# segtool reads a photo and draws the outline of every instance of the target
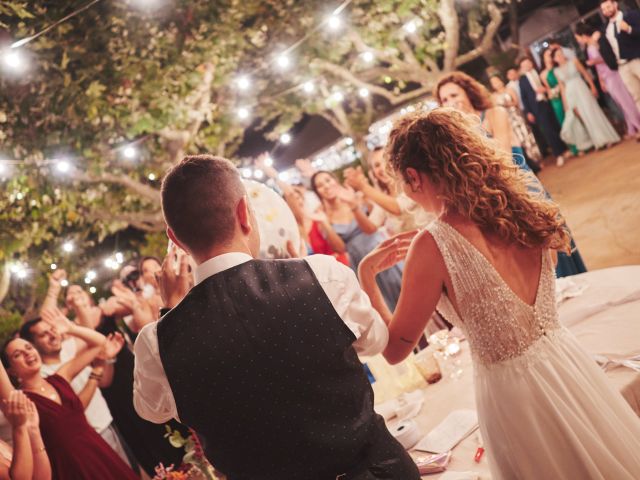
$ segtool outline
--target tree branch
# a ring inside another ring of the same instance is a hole
[[[74,169],[72,173],[72,179],[87,183],[107,183],[120,185],[151,201],[159,204],[160,200],[160,192],[156,189],[150,186],[140,182],[126,175],[118,175],[106,172],[102,173],[98,176],[91,175],[86,172]]]
[[[457,67],[473,60],[485,54],[491,50],[495,36],[502,22],[503,16],[499,8],[494,3],[489,3],[487,7],[491,18],[490,22],[486,28],[484,37],[478,46],[472,50],[462,55],[458,56],[455,60],[454,66]]]
[[[445,43],[443,67],[443,71],[448,72],[455,68],[459,47],[459,32],[460,28],[457,13],[455,7],[455,0],[441,0],[437,13],[439,17],[445,33]]]
[[[166,225],[160,212],[155,212],[137,213],[131,212],[116,214],[111,213],[113,212],[96,211],[92,211],[89,215],[93,221],[123,222],[140,230],[147,232],[158,232],[164,230]]]

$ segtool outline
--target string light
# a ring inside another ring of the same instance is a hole
[[[281,181],[286,182],[289,180],[289,172],[287,171],[283,171],[278,174],[278,177]]]
[[[339,29],[342,25],[342,20],[338,15],[334,13],[328,18],[327,23],[328,27],[330,30],[335,31]]]
[[[66,279],[62,279],[60,282],[61,286],[64,288],[66,288],[69,284],[68,280]]]
[[[273,158],[271,156],[267,156],[264,160],[264,164],[269,167],[273,166]]]
[[[91,284],[92,281],[93,280],[87,277],[85,277],[84,282],[86,284]]]
[[[148,179],[151,181],[155,181],[156,179],[156,175],[153,173],[149,173],[148,175]]]
[[[17,192],[16,197],[17,200],[22,200],[24,198],[24,194],[21,192]]]
[[[255,178],[259,180],[263,178],[264,176],[263,170],[257,169],[253,172],[254,179]]]
[[[367,63],[373,63],[373,62],[375,59],[375,55],[370,51],[366,51],[361,54],[362,59]]]
[[[95,286],[91,286],[89,289],[89,290],[91,294],[95,294],[97,291],[97,290]]]
[[[127,145],[123,150],[123,155],[126,159],[131,160],[135,159],[137,157],[138,153],[137,149],[132,145]]]
[[[360,88],[358,92],[359,96],[363,98],[367,98],[370,94],[369,90],[367,88],[363,87],[364,88]]]
[[[341,91],[337,91],[332,94],[332,100],[336,102],[337,103],[342,103],[344,100],[344,95]]]
[[[403,27],[406,32],[410,34],[412,34],[416,32],[417,31],[417,27],[416,22],[412,20],[412,21],[407,22]]]
[[[346,145],[350,146],[353,145],[354,141],[353,138],[349,137],[348,136],[345,140]]]
[[[20,73],[26,69],[26,60],[23,54],[18,50],[11,49],[5,51],[2,56],[2,63],[5,69],[12,73]]]
[[[246,90],[251,86],[251,82],[248,76],[245,75],[241,76],[237,79],[237,87],[241,90]]]
[[[68,241],[62,245],[62,249],[65,253],[69,253],[73,251],[74,250],[74,246],[72,242]]]
[[[290,134],[288,133],[283,133],[280,137],[280,143],[286,145],[290,143],[292,138]]]
[[[56,165],[56,170],[60,173],[68,173],[71,169],[71,163],[66,160],[58,160],[55,165]]]
[[[314,92],[315,90],[315,85],[312,81],[308,81],[304,83],[302,87],[304,92],[309,94]]]
[[[276,62],[278,66],[281,70],[285,70],[289,68],[291,64],[291,61],[289,57],[285,54],[281,54],[277,57]]]
[[[123,264],[124,262],[124,255],[120,252],[116,252],[115,255],[115,260],[117,263],[118,264]]]
[[[93,270],[89,270],[86,275],[86,278],[91,279],[89,280],[94,280],[97,276],[96,272]]]
[[[248,119],[250,115],[250,112],[248,108],[244,107],[240,107],[237,111],[237,115],[239,119],[244,120]]]
[[[247,179],[252,177],[252,170],[249,168],[243,168],[241,171],[243,178]]]
[[[54,263],[53,262],[50,266],[51,270],[55,270],[57,269],[57,265]]]
[[[110,257],[104,260],[104,266],[112,270],[116,270],[119,268],[118,263],[112,258]]]

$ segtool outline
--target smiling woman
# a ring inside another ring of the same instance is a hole
[[[80,480],[90,479],[109,480],[138,478],[135,474],[89,424],[84,413],[84,406],[68,383],[99,354],[105,345],[106,337],[93,330],[76,325],[58,312],[45,316],[47,322],[38,320],[25,328],[47,353],[58,350],[60,335],[68,334],[84,341],[88,347],[70,361],[60,367],[57,373],[45,379],[41,375],[42,359],[34,345],[23,338],[11,338],[4,346],[1,353],[2,363],[0,370],[0,398],[9,398],[15,391],[9,379],[9,374],[35,405],[40,418],[40,428],[45,446],[34,452],[34,478],[48,478],[36,472],[35,468],[43,469],[35,455],[47,451],[48,455],[47,468],[54,479],[76,478]],[[97,374],[91,377],[92,383],[97,384],[101,376]],[[67,435],[72,430],[74,435]]]

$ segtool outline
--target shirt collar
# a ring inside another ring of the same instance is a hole
[[[619,10],[615,17],[610,18],[609,21],[609,25],[611,25],[616,22],[623,20],[624,16],[623,12],[620,10]]]
[[[211,276],[228,269],[254,259],[249,255],[242,252],[231,252],[216,256],[204,262],[196,267],[195,272],[195,282],[197,285]]]

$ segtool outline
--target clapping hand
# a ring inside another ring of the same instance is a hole
[[[189,259],[186,253],[172,245],[162,264],[161,272],[155,274],[159,286],[160,294],[164,303],[167,308],[173,308],[184,298],[193,285],[193,276],[189,269]],[[174,262],[178,262],[178,273],[174,268]]]
[[[373,274],[377,274],[393,266],[399,262],[405,259],[414,237],[418,234],[418,229],[398,234],[382,242],[361,261],[361,269]]]
[[[21,390],[14,390],[10,392],[8,399],[4,399],[2,403],[2,410],[8,421],[14,429],[25,426],[37,426],[39,422],[39,418],[35,406]]]
[[[122,334],[118,332],[108,335],[102,350],[97,358],[100,360],[111,360],[115,358],[121,350],[125,344],[125,340]]]
[[[45,308],[40,312],[42,320],[54,328],[59,334],[64,335],[68,333],[74,326],[74,323],[65,316],[59,308],[55,307],[49,307]]]
[[[145,300],[125,286],[121,281],[117,280],[112,283],[112,292],[116,300],[117,304],[124,308],[127,312],[132,314],[136,323],[139,328],[156,320],[157,312],[154,312],[152,306]]]
[[[347,168],[344,172],[346,186],[347,185],[357,191],[362,191],[368,183],[366,177],[363,172],[361,167],[359,166],[355,168]]]
[[[342,187],[338,189],[337,194],[338,198],[345,202],[349,207],[353,210],[357,208],[359,204],[359,199],[354,189],[350,187]]]

